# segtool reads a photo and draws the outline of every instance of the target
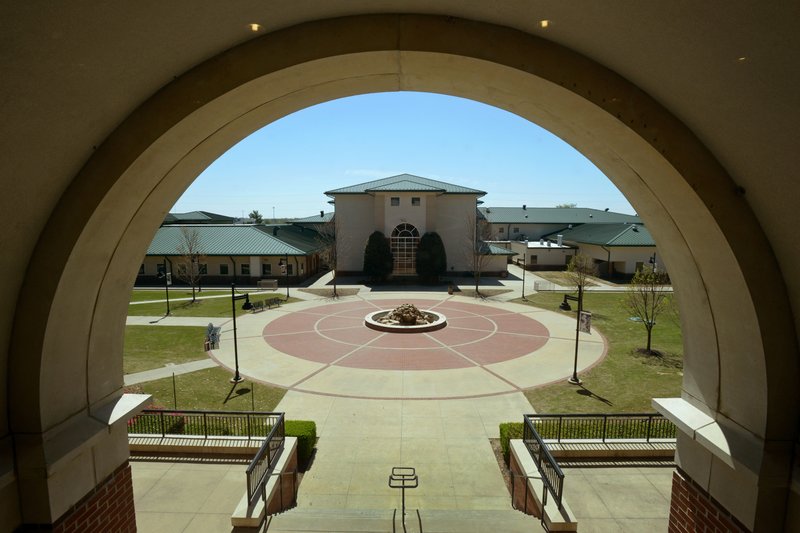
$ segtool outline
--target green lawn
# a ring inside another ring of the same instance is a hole
[[[641,323],[629,321],[630,313],[625,307],[626,293],[595,293],[589,292],[584,295],[584,308],[593,314],[593,325],[608,339],[609,349],[607,357],[591,370],[578,374],[584,385],[575,387],[565,381],[527,391],[526,395],[537,412],[544,413],[652,412],[651,399],[655,397],[674,397],[680,395],[682,375],[683,347],[679,321],[674,311],[665,312],[659,319],[653,331],[653,349],[663,353],[662,357],[642,355],[636,350],[646,345],[646,331]],[[515,301],[575,316],[575,307],[569,312],[558,311],[558,304],[563,300],[563,293],[540,293],[526,297],[529,302]]]
[[[202,346],[206,331],[206,327],[160,326],[126,326],[123,365],[124,374],[133,373],[163,367],[168,363],[177,364],[207,358]]]
[[[230,298],[211,298],[213,299],[197,300],[193,303],[189,301],[170,302],[170,311],[172,316],[185,317],[196,317],[194,316],[231,318],[232,307]],[[162,302],[145,304],[135,304],[129,305],[128,316],[163,316],[166,311],[166,304]],[[254,295],[250,297],[251,302],[277,297],[281,299],[283,303],[289,303],[301,301],[291,296],[287,301],[285,295],[275,294],[267,295]],[[249,312],[241,309],[241,305],[245,302],[240,300],[236,302],[237,317]]]
[[[175,376],[177,408],[184,410],[213,410],[246,411],[253,410],[253,404],[256,411],[273,411],[284,395],[286,391],[283,389],[246,381],[234,386],[228,380],[233,376],[230,371],[218,367]],[[142,392],[154,395],[154,405],[169,409],[176,408],[173,396],[173,384],[172,377],[148,382],[126,388],[127,392]]]
[[[145,290],[132,290],[130,302],[137,302],[155,300],[161,300],[165,299],[165,291],[163,287],[161,289]],[[182,288],[170,288],[169,293],[170,299],[187,298],[191,298],[192,294],[191,288],[180,287]],[[230,294],[230,290],[221,290],[215,289],[213,290],[205,289],[201,292],[197,292],[196,296],[207,296],[223,294]]]
[[[536,271],[532,274],[563,287],[575,287],[575,282],[570,277],[567,272],[559,271]],[[591,276],[588,276],[586,286],[590,287],[598,285]]]

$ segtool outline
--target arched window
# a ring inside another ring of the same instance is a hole
[[[416,251],[420,239],[419,231],[412,225],[405,223],[401,223],[391,232],[391,249],[393,256],[393,274],[398,275],[412,275],[416,273],[415,263]]]

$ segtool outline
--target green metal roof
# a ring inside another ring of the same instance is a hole
[[[637,224],[586,224],[570,229],[564,229],[545,236],[551,240],[556,240],[558,234],[563,235],[563,240],[587,244],[593,244],[607,246],[629,247],[634,246],[655,246],[656,244],[648,230],[643,225]]]
[[[509,256],[518,255],[518,253],[510,250],[506,248],[485,242],[479,242],[478,247],[479,253],[483,255],[502,255]]]
[[[179,249],[185,240],[182,230],[197,231],[200,254],[209,256],[230,255],[304,255],[320,247],[314,240],[313,231],[308,229],[304,231],[309,235],[302,235],[303,229],[289,225],[279,225],[276,236],[272,234],[272,226],[244,225],[222,225],[198,224],[196,225],[170,225],[159,228],[146,254],[151,256],[180,255]]]
[[[524,209],[520,207],[479,207],[480,211],[484,214],[489,222],[499,224],[562,224],[566,225],[570,224],[627,223],[641,223],[641,219],[637,216],[588,208],[566,208],[528,207]]]
[[[307,217],[292,219],[289,222],[296,224],[301,224],[305,225],[312,224],[320,224],[330,222],[334,216],[334,212],[325,212],[321,218],[319,215],[314,215]]]
[[[209,223],[232,223],[235,218],[205,211],[191,211],[193,212],[179,213],[168,213],[164,220],[164,224],[178,224]]]
[[[408,174],[399,175],[354,185],[324,192],[329,196],[334,196],[338,194],[367,194],[377,192],[439,192],[443,194],[474,194],[482,197],[486,192],[461,186],[421,177]]]

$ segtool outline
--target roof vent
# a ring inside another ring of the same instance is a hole
[[[486,210],[485,208],[486,213],[491,213],[491,209],[487,207]]]
[[[607,212],[609,211],[609,208],[605,208],[604,211]]]
[[[273,236],[277,236],[278,232],[278,226],[274,226],[272,230],[272,232]]]
[[[527,208],[526,204],[523,204],[522,207],[523,210],[526,210]]]
[[[572,223],[571,225],[570,223],[568,226],[568,229],[572,229],[573,227]]]
[[[320,212],[320,217],[323,218],[324,218],[324,212],[322,209]]]
[[[557,234],[557,244],[560,248],[562,246],[563,240],[563,235],[559,234],[558,236]]]
[[[539,244],[542,245],[544,244],[544,239],[542,238],[539,239]]]
[[[547,246],[550,247],[551,247],[552,243],[552,242],[548,240],[547,242]]]
[[[589,218],[593,218],[593,214],[589,214]]]
[[[632,227],[632,231],[637,232],[638,232],[638,226],[634,225]]]

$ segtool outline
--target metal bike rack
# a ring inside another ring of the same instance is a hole
[[[405,490],[419,487],[419,480],[414,467],[393,467],[388,483],[390,488],[401,489],[402,505],[402,525],[404,533],[406,533],[406,517],[405,494]],[[420,531],[422,531],[421,522],[419,518],[419,513],[417,513],[420,521]]]

